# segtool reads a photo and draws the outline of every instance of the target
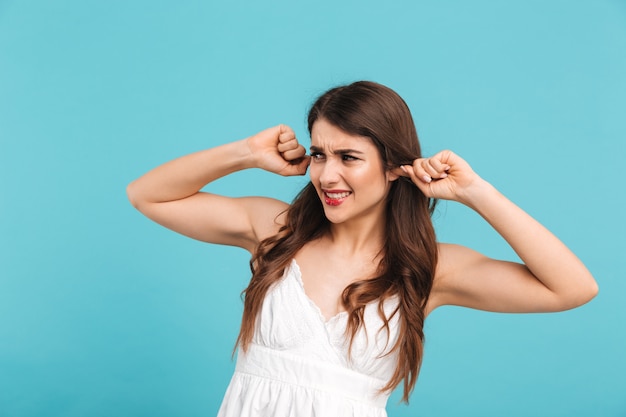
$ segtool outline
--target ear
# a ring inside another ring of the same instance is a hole
[[[394,168],[396,169],[391,169],[386,171],[386,176],[388,181],[394,181],[398,179],[402,174],[401,175],[402,172],[400,168]]]

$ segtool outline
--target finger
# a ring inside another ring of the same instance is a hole
[[[404,172],[405,176],[408,176],[412,181],[425,195],[429,196],[431,195],[430,186],[431,178],[424,174],[424,177],[419,177],[413,165],[404,165],[399,168]],[[425,181],[427,177],[429,181]]]
[[[436,153],[438,154],[433,155],[433,157],[442,163],[447,165],[450,166],[451,160],[452,160],[456,157],[455,156],[453,152],[449,150],[443,150]]]
[[[288,150],[282,153],[283,158],[288,161],[292,161],[296,160],[305,156],[306,152],[305,148],[303,146],[299,145],[297,148]]]
[[[310,163],[310,158],[308,155],[304,155],[304,156],[296,160],[291,161],[291,163],[285,167],[281,174],[286,176],[299,175],[303,175],[305,174]]]
[[[303,176],[306,172],[311,160],[310,156],[306,155],[299,159],[301,160],[296,165],[298,173]]]
[[[450,169],[449,165],[441,161],[441,159],[436,156],[433,157],[429,158],[428,159],[428,164],[438,173],[443,173]]]
[[[405,176],[409,177],[414,183],[427,183],[431,181],[430,176],[426,175],[422,169],[413,165],[402,165],[400,168],[403,172]]]
[[[435,179],[445,178],[447,175],[445,172],[445,166],[439,161],[435,158],[428,158],[421,160],[420,165],[426,174],[432,178]]]
[[[280,125],[279,128],[279,136],[278,138],[280,143],[285,143],[296,139],[296,136],[294,131],[288,126],[284,125]]]
[[[418,181],[424,183],[430,183],[434,177],[425,169],[424,164],[425,158],[421,158],[415,160],[412,166],[412,170],[415,177],[414,181],[414,182]]]
[[[391,169],[391,172],[394,174],[399,176],[410,177],[410,176],[406,170],[402,167],[404,166],[401,166]]]
[[[433,179],[422,169],[417,165],[417,159],[413,165],[402,165],[399,167],[392,170],[395,174],[410,178],[414,183],[421,182],[429,182]]]
[[[288,141],[284,143],[279,142],[277,146],[277,150],[282,153],[283,152],[289,151],[295,149],[296,149],[300,146],[297,140],[293,139]]]

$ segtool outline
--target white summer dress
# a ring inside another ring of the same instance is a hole
[[[269,290],[265,298],[252,342],[245,354],[240,350],[237,358],[236,369],[219,410],[218,417],[335,417],[386,417],[385,406],[390,393],[381,391],[393,374],[397,359],[395,352],[388,354],[396,340],[398,325],[397,314],[389,321],[390,334],[384,329],[379,331],[383,323],[378,314],[378,302],[366,306],[364,317],[365,327],[355,336],[350,358],[348,354],[348,344],[344,333],[347,317],[345,311],[326,321],[318,308],[305,294],[299,267],[294,259],[285,270],[282,279]],[[388,318],[395,306],[396,300],[385,304],[385,311]]]

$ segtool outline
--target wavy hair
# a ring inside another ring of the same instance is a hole
[[[406,403],[416,382],[423,354],[425,308],[432,286],[438,251],[431,217],[436,201],[428,198],[406,177],[401,177],[392,183],[387,197],[384,242],[381,260],[375,277],[351,283],[342,293],[342,303],[348,314],[346,333],[351,347],[354,336],[363,324],[365,306],[378,301],[378,313],[383,321],[383,326],[389,330],[389,321],[395,314],[399,314],[399,328],[398,337],[391,350],[397,352],[398,361],[393,376],[383,390],[390,391],[403,382],[404,393],[402,399]],[[400,96],[385,86],[365,80],[331,89],[317,99],[308,113],[308,128],[310,133],[315,122],[322,118],[347,133],[370,138],[379,150],[385,169],[390,170],[422,156],[416,130],[409,108]],[[248,287],[243,291],[244,307],[241,330],[236,344],[245,351],[252,339],[256,321],[265,296],[270,287],[281,278],[285,268],[305,244],[322,236],[329,230],[330,224],[325,216],[322,204],[312,183],[308,183],[300,192],[287,210],[285,223],[276,235],[261,242],[250,262],[252,277]],[[391,297],[397,297],[397,307],[389,317],[385,315],[383,304]]]

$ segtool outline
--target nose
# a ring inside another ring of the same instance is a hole
[[[341,178],[341,167],[334,158],[330,158],[324,162],[320,168],[320,174],[319,179],[321,184],[324,188],[328,188],[331,185],[337,184]]]

